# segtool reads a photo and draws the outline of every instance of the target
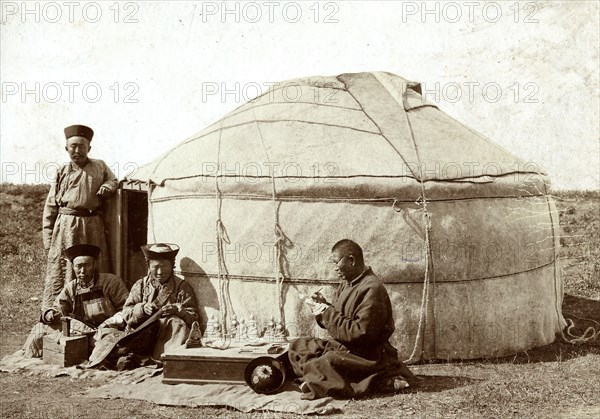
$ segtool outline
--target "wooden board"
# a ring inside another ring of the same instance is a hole
[[[233,343],[228,349],[222,350],[207,347],[186,349],[182,347],[166,352],[161,357],[163,364],[163,384],[176,384],[183,383],[194,384],[211,383],[244,384],[244,371],[249,361],[262,356],[279,357],[287,351],[287,345],[283,347],[283,351],[276,354],[268,354],[267,351],[271,344],[256,347]]]

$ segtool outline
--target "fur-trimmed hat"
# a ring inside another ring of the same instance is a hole
[[[157,260],[161,259],[174,260],[176,256],[180,249],[178,245],[174,244],[164,243],[155,243],[151,244],[147,244],[140,247],[144,255],[147,260]]]

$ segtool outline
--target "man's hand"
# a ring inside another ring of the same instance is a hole
[[[309,297],[305,297],[304,295],[300,295],[302,300],[304,301],[307,306],[311,309],[313,315],[317,316],[321,314],[330,306],[323,297],[323,301],[326,301],[324,302],[316,302],[314,298],[314,293],[313,296]]]
[[[151,316],[157,309],[157,308],[154,304],[150,303],[145,303],[143,306],[143,312],[148,315]]]
[[[44,316],[44,320],[48,323],[52,323],[57,319],[58,315],[58,314],[55,310],[51,309],[45,312],[43,316]]]
[[[312,300],[317,303],[322,303],[327,304],[329,305],[328,301],[325,298],[320,292],[315,292],[317,293],[312,294],[311,297]]]
[[[175,304],[168,304],[161,307],[161,316],[163,317],[173,315],[178,313],[179,311],[179,307]]]
[[[312,314],[316,316],[320,315],[321,314],[330,306],[329,304],[321,303],[315,303],[315,304],[312,308]]]
[[[106,186],[102,185],[99,189],[97,193],[98,196],[105,197],[109,196],[112,192],[111,189]]]

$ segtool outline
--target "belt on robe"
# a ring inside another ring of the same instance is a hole
[[[72,209],[64,207],[60,207],[59,210],[59,214],[87,217],[91,216],[100,215],[100,213],[96,210],[82,210]]]

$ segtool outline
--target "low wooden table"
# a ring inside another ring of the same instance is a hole
[[[178,384],[182,383],[195,384],[209,383],[244,384],[244,371],[248,363],[255,358],[266,356],[277,358],[287,353],[288,345],[284,344],[281,352],[274,354],[266,353],[273,344],[268,344],[261,346],[248,346],[241,343],[232,343],[229,348],[222,350],[208,347],[194,348],[187,348],[183,346],[164,353],[161,357],[163,364],[163,384]]]

